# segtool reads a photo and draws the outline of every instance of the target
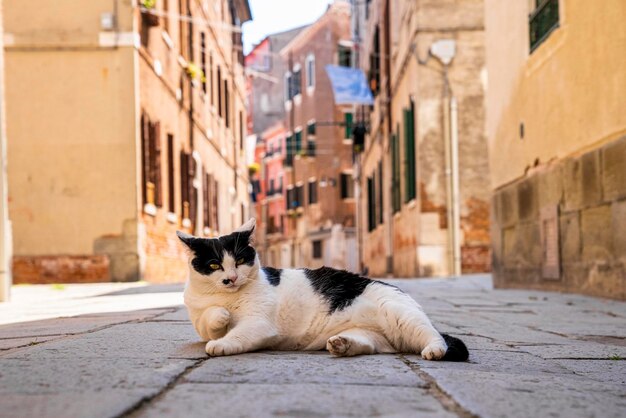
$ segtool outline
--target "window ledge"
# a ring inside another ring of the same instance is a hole
[[[169,223],[176,224],[178,220],[178,218],[177,214],[172,212],[168,212],[166,216],[166,219]]]
[[[410,209],[415,207],[417,203],[417,199],[415,198],[414,198],[409,201],[405,203],[406,207]]]
[[[144,205],[143,209],[144,213],[145,213],[151,216],[156,216],[157,214],[157,208],[154,204],[150,203],[148,203]]]
[[[170,50],[173,49],[173,42],[167,31],[163,30],[161,33],[162,38],[164,42]]]
[[[192,225],[192,223],[190,219],[188,218],[184,218],[182,221],[182,226],[186,228],[190,228]]]
[[[296,95],[293,98],[294,105],[300,105],[302,101],[302,94],[300,93]]]

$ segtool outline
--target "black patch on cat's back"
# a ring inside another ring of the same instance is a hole
[[[282,270],[271,267],[262,267],[262,269],[269,283],[273,286],[278,286],[280,283],[281,276]]]
[[[351,305],[356,298],[361,295],[367,286],[374,282],[374,281],[343,270],[338,270],[327,267],[323,267],[314,270],[308,269],[303,270],[315,292],[322,296],[330,305],[329,314],[338,310],[342,310]]]

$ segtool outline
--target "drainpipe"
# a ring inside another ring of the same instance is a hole
[[[438,59],[443,66],[444,88],[444,95],[443,112],[444,120],[443,124],[444,132],[446,186],[447,192],[448,258],[449,272],[453,275],[457,276],[461,274],[460,222],[459,170],[458,143],[458,112],[456,99],[451,91],[447,74],[449,66],[456,53],[455,40],[438,40],[431,45],[430,54]]]
[[[452,223],[451,225],[452,235],[453,274],[457,276],[461,274],[460,221],[460,205],[459,182],[459,167],[458,144],[458,115],[456,98],[453,95],[450,99],[450,139],[451,159],[450,163],[452,171],[451,175],[452,191]]]

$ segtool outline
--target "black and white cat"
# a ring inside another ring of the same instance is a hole
[[[189,279],[184,292],[184,300],[194,327],[202,339],[207,341],[206,352],[211,356],[232,355],[261,349],[284,350],[320,350],[325,348],[334,356],[351,356],[363,354],[406,352],[420,354],[426,360],[466,361],[468,357],[467,349],[461,340],[438,332],[416,301],[396,287],[347,272],[326,267],[315,269],[278,269],[260,266],[259,259],[251,243],[256,220],[252,219],[232,233],[215,239],[201,238],[178,232],[178,236],[191,250]]]

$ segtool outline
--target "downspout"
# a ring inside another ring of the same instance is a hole
[[[451,226],[452,232],[453,266],[453,272],[455,276],[459,276],[461,272],[460,212],[459,172],[458,137],[458,112],[456,99],[453,95],[450,99],[450,138],[452,179],[452,220],[453,222]]]

